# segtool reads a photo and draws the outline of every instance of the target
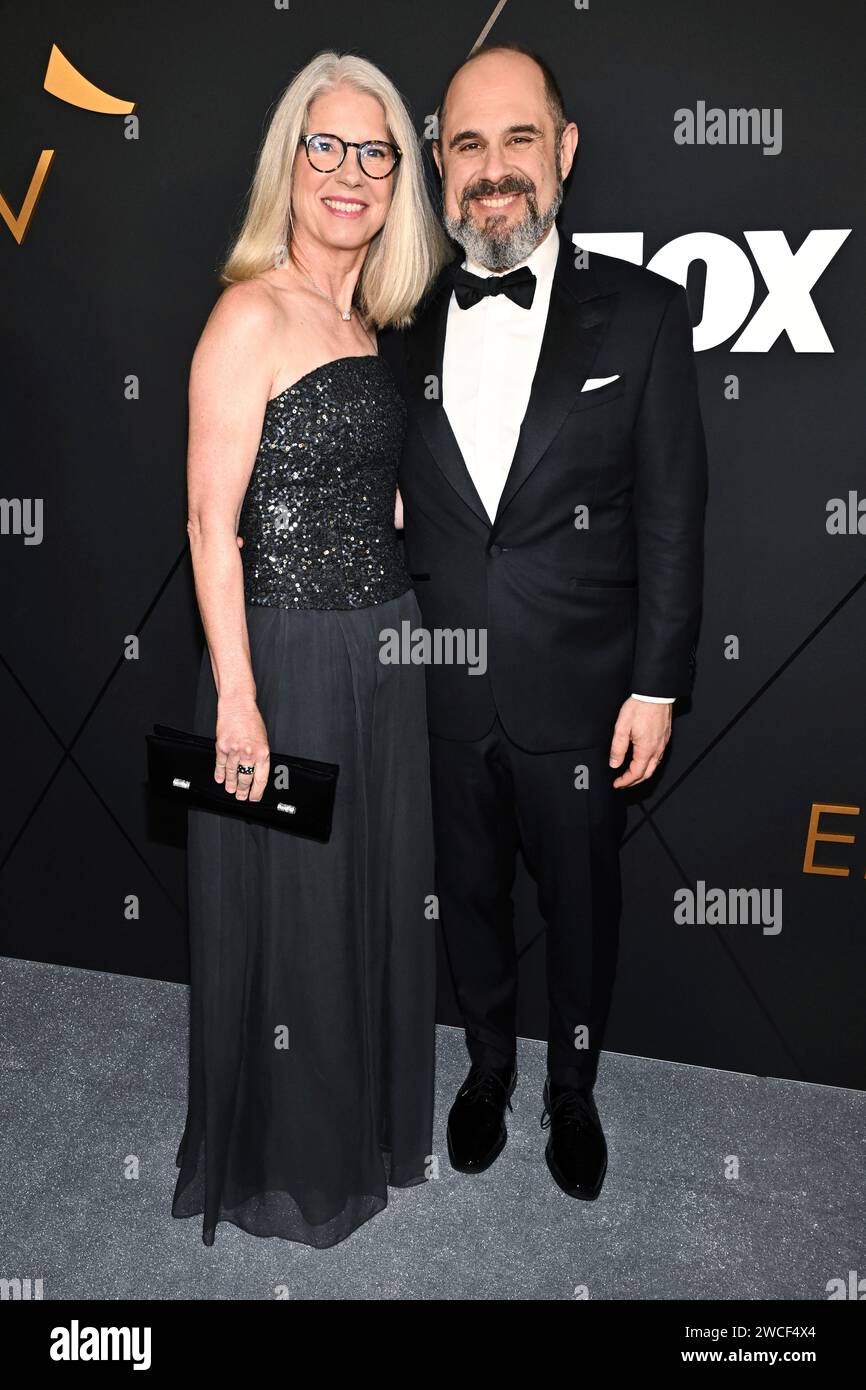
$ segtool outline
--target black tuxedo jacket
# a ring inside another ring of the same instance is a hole
[[[560,246],[538,366],[514,456],[492,526],[479,499],[442,404],[441,389],[446,317],[456,260],[444,269],[408,331],[383,333],[379,343],[408,404],[408,429],[399,472],[407,560],[426,629],[487,629],[487,672],[473,675],[467,665],[427,665],[428,715],[431,733],[455,740],[477,740],[489,730],[497,712],[509,738],[531,752],[586,747],[609,741],[621,703],[631,693],[677,697],[690,693],[700,610],[707,467],[686,290],[654,272],[602,254],[589,253],[588,268],[575,269],[578,249],[560,233]],[[617,375],[615,382],[583,392],[585,379]],[[588,526],[575,525],[579,508],[587,508]]]

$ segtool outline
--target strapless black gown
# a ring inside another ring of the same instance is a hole
[[[423,1183],[431,1168],[435,997],[433,867],[424,667],[379,661],[383,631],[422,622],[392,523],[397,469],[406,411],[386,362],[371,356],[337,359],[309,373],[269,402],[240,521],[246,615],[257,698],[272,749],[340,764],[332,837],[325,845],[204,811],[189,811],[188,866],[191,978],[189,1104],[171,1213],[178,1217],[203,1214],[203,1241],[212,1245],[218,1221],[228,1221],[258,1236],[278,1236],[323,1248],[338,1242],[387,1205],[387,1187]],[[206,646],[196,694],[195,731],[213,738],[218,702]]]

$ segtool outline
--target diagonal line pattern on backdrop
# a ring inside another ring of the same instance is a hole
[[[866,581],[865,573],[819,622],[794,650],[765,681],[709,743],[678,776],[674,782],[652,803],[652,812],[656,811],[719,744],[753,706],[772,686],[862,587]],[[642,820],[624,835],[622,843],[627,843],[646,822]]]
[[[124,658],[120,656],[108,674],[67,746],[5,657],[0,652],[0,660],[10,676],[64,752],[18,829],[0,863],[0,873],[4,869],[50,789],[59,771],[67,760],[72,764],[169,902],[184,917],[184,912],[161,881],[130,835],[72,753],[73,748],[124,664]],[[143,616],[133,630],[139,636],[188,552],[188,542],[186,542],[146,608]]]
[[[708,923],[744,986],[802,1081],[807,1079],[805,1070],[789,1044],[781,1032],[767,1006],[758,994],[751,980],[724,935],[715,924]],[[683,869],[679,861],[645,807],[641,806],[641,810],[653,833],[680,877],[681,882],[695,894],[695,885]]]
[[[498,0],[498,1],[475,42],[470,51],[470,56],[476,52],[482,45],[488,36],[494,24],[505,7],[509,0]]]
[[[801,1080],[808,1080],[805,1070],[775,1021],[768,1007],[760,997],[744,968],[715,924],[709,924],[712,928],[717,939],[758,1010]],[[695,887],[644,806],[640,805],[640,809],[662,848],[674,866],[681,881],[694,892]],[[543,927],[531,938],[516,955],[519,962],[546,933]]]

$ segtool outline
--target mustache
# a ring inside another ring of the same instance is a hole
[[[506,176],[498,185],[486,180],[478,180],[465,188],[461,196],[461,205],[465,207],[473,198],[500,196],[515,194],[535,195],[535,185],[531,180],[514,176]]]

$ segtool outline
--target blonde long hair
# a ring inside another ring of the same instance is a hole
[[[385,222],[371,243],[355,291],[355,301],[362,313],[379,327],[405,327],[412,322],[414,308],[452,253],[430,203],[423,172],[419,142],[403,100],[391,80],[373,64],[359,56],[323,50],[298,72],[280,97],[261,146],[242,227],[217,275],[224,286],[247,280],[274,266],[286,251],[292,256],[292,183],[294,162],[313,100],[343,82],[379,100],[390,137],[404,153],[393,176],[396,185]]]

